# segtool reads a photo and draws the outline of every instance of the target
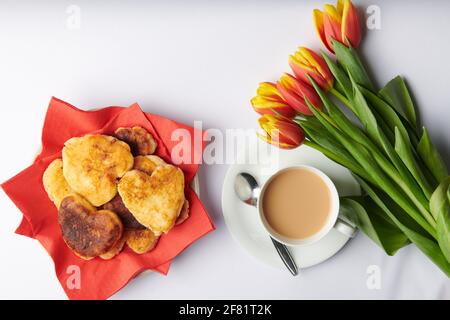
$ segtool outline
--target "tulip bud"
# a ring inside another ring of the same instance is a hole
[[[315,107],[320,109],[321,105],[321,100],[314,88],[309,84],[297,79],[289,74],[284,74],[277,83],[277,87],[279,91],[285,100],[292,108],[301,113],[307,115],[311,115],[313,114],[310,109],[306,103],[305,98],[307,98]]]
[[[336,6],[330,5],[325,5],[324,12],[317,9],[313,11],[314,20],[317,32],[321,40],[330,52],[334,53],[333,46],[333,40],[339,41],[345,45],[350,46],[355,48],[359,46],[361,39],[361,33],[360,24],[357,11],[350,0],[338,0],[337,5]]]
[[[281,94],[278,90],[276,84],[269,82],[264,82],[259,84],[257,91],[257,95],[251,99],[251,103],[256,112],[262,115],[267,114],[277,115],[281,115],[287,118],[292,118],[296,115],[296,111],[290,107],[290,106],[283,98]]]
[[[310,83],[308,75],[314,79],[320,87],[326,91],[330,90],[333,86],[334,79],[332,74],[327,65],[324,59],[314,51],[304,47],[300,47],[294,54],[289,56],[289,64],[295,75],[297,79],[304,81],[306,83]]]
[[[283,149],[292,149],[297,147],[303,143],[304,139],[304,135],[303,131],[300,126],[291,120],[284,118],[275,115],[265,114],[258,120],[261,128],[265,131],[265,135],[258,133],[258,136],[263,140],[271,144]]]

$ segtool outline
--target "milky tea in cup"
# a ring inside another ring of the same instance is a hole
[[[323,173],[317,169],[307,166],[299,166],[281,170],[269,179],[262,189],[259,206],[260,215],[264,226],[271,236],[279,241],[288,245],[296,245],[309,244],[322,238],[334,225],[338,216],[339,198],[336,189],[330,179]]]

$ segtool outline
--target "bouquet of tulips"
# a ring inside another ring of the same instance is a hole
[[[255,110],[262,115],[258,122],[265,133],[258,135],[264,140],[281,148],[291,149],[304,144],[316,149],[332,160],[349,169],[362,187],[364,194],[358,197],[345,197],[341,199],[341,213],[354,223],[389,255],[394,255],[401,247],[413,243],[450,278],[450,179],[446,165],[431,141],[426,128],[419,129],[415,108],[407,87],[401,77],[395,78],[378,90],[369,77],[356,51],[361,41],[360,24],[356,8],[349,0],[339,1],[336,6],[326,5],[324,11],[314,10],[314,21],[321,40],[327,49],[334,55],[335,59],[303,47],[288,58],[293,74],[284,74],[276,83],[264,82],[260,84],[256,95],[251,101]]]

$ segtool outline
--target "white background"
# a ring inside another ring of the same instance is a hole
[[[288,71],[287,56],[301,44],[317,49],[322,48],[315,34],[311,14],[313,7],[322,7],[323,1],[157,1],[71,1],[0,1],[0,146],[2,153],[0,160],[0,181],[4,181],[29,165],[40,144],[40,133],[48,102],[52,95],[86,109],[138,102],[144,110],[156,113],[190,124],[201,119],[205,128],[255,128],[257,117],[248,103],[260,81],[276,80],[282,71]],[[202,198],[217,227],[216,231],[197,242],[177,257],[167,277],[154,274],[144,274],[112,297],[119,299],[197,299],[202,298],[311,299],[450,298],[450,281],[414,247],[405,248],[394,257],[388,257],[363,235],[359,235],[332,259],[318,266],[303,271],[301,276],[294,279],[284,270],[279,270],[263,265],[250,256],[233,241],[223,222],[220,204],[222,183],[227,165],[203,166],[200,171]],[[378,83],[382,84],[399,73],[405,76],[414,93],[424,123],[448,162],[450,151],[449,137],[450,95],[449,79],[450,71],[448,31],[450,27],[449,1],[357,1],[362,10],[373,3],[381,8],[381,30],[367,31],[362,48]],[[8,198],[0,192],[0,209],[2,220],[0,224],[0,298],[66,298],[56,278],[51,259],[36,241],[13,234],[22,216]],[[367,288],[367,267],[377,264],[381,271],[381,289],[372,291]],[[81,29],[68,29],[66,9],[73,4],[81,9]]]

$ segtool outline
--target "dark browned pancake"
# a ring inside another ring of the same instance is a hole
[[[138,126],[130,128],[118,128],[115,132],[114,136],[118,139],[127,143],[131,148],[133,156],[144,155],[149,155],[154,153],[156,149],[157,145],[156,141],[150,133],[145,129]]]
[[[58,221],[60,225],[63,237],[69,248],[76,252],[78,256],[88,259],[101,255],[107,252],[121,239],[123,231],[123,227],[119,218],[114,212],[107,210],[102,210],[98,211],[86,200],[77,194],[65,197],[61,203],[58,215]]]
[[[117,194],[111,201],[103,205],[103,209],[113,211],[118,215],[122,222],[125,229],[134,230],[141,230],[146,228],[142,225],[135,219],[133,215],[125,206],[119,194]]]

